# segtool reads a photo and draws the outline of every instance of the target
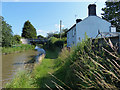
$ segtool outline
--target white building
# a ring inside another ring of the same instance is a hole
[[[70,47],[73,45],[77,45],[77,43],[81,41],[83,39],[84,39],[85,35],[85,31],[86,33],[88,36],[88,37],[93,38],[95,38],[97,36],[98,32],[98,30],[101,32],[110,32],[111,23],[110,23],[107,21],[101,18],[96,15],[96,5],[94,4],[90,4],[88,7],[88,17],[84,19],[83,20],[79,19],[76,20],[76,24],[73,25],[67,32],[67,46]]]

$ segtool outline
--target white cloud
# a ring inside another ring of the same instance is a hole
[[[58,31],[54,30],[37,30],[37,35],[40,35],[47,36],[47,33],[58,33]]]
[[[55,25],[55,26],[57,29],[60,28],[60,25],[56,24]],[[64,26],[65,25],[61,25],[62,29]]]
[[[37,30],[38,33],[48,33],[48,31],[44,30]]]

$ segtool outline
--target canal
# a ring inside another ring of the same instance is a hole
[[[20,70],[24,70],[24,63],[30,60],[35,56],[39,53],[38,52],[34,50],[29,50],[24,52],[11,54],[3,55],[2,56],[2,80],[3,88],[5,84],[11,81],[14,77],[14,76],[16,73],[17,72]]]

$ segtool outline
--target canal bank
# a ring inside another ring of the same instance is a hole
[[[38,63],[39,65],[45,57],[46,53],[44,49],[37,46],[36,45],[35,50],[39,53],[30,60],[24,63],[24,68],[29,71],[32,72],[33,68],[34,70],[34,65],[35,67]],[[36,47],[37,47],[37,48],[36,49]]]
[[[59,69],[54,67],[56,67],[56,62],[60,60],[55,59],[57,58],[60,51],[60,49],[57,49],[53,51],[49,50],[46,50],[46,55],[45,57],[40,64],[36,64],[36,65],[33,70],[32,72],[24,72],[18,73],[18,74],[11,82],[6,85],[6,88],[41,88],[46,86],[44,85],[43,85],[44,83],[48,81],[49,80],[44,80],[44,77],[46,77],[50,74],[47,73],[50,72],[52,73],[56,71],[57,70]],[[43,84],[42,83],[43,81]]]
[[[5,55],[13,53],[18,53],[28,50],[32,50],[36,47],[34,45],[24,44],[20,44],[20,45],[9,47],[2,47],[1,51],[2,49],[2,54]]]
[[[2,55],[2,78],[3,88],[4,86],[4,85],[13,79],[17,72],[24,70],[25,63],[24,65],[24,63],[29,61],[33,59],[34,57],[38,55],[38,52],[33,50],[28,50],[20,53],[16,53],[12,54]]]

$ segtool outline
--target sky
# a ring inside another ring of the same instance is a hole
[[[47,35],[47,33],[54,32],[59,32],[59,24],[61,19],[62,21],[62,30],[63,28],[67,28],[69,29],[74,23],[75,25],[75,20],[81,18],[79,19],[83,19],[87,17],[88,15],[88,5],[96,2],[96,8],[97,16],[101,16],[102,11],[101,10],[104,6],[105,8],[105,1],[102,0],[102,1],[95,0],[87,1],[72,2],[69,2],[66,0],[66,2],[46,2],[48,1],[44,2],[39,2],[36,0],[33,1],[35,2],[29,1],[30,2],[23,0],[25,1],[19,0],[9,0],[9,3],[8,0],[4,0],[3,2],[2,0],[2,16],[3,16],[5,21],[12,26],[12,30],[15,36],[16,34],[21,36],[23,26],[24,26],[25,21],[29,20],[34,27],[36,28],[37,34],[38,35],[48,36]]]

